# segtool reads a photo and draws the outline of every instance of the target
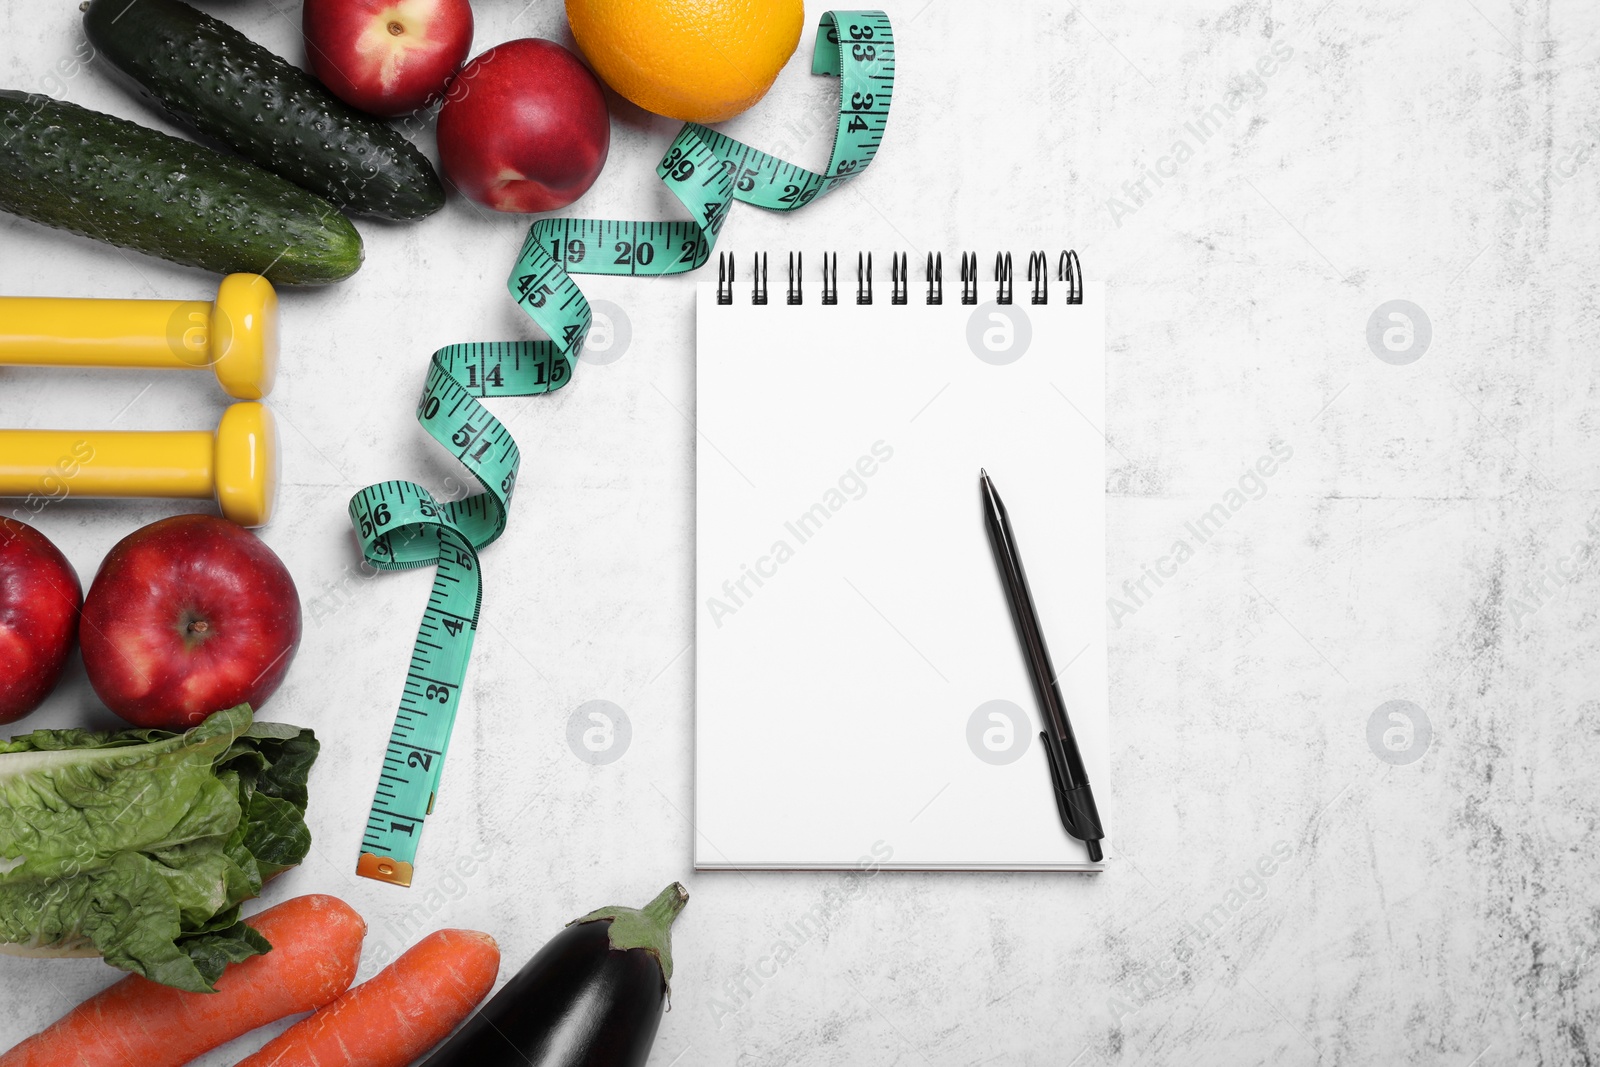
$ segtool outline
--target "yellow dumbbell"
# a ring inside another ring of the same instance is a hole
[[[228,407],[215,431],[0,430],[0,496],[26,496],[33,500],[75,497],[162,497],[200,499],[215,498],[224,517],[247,527],[265,526],[272,513],[278,481],[278,451],[274,419],[263,403],[239,402]]]
[[[240,400],[259,400],[271,392],[278,356],[277,299],[271,284],[262,276],[240,273],[224,277],[214,302],[151,300],[0,297],[0,364],[137,368],[211,368],[225,391]]]

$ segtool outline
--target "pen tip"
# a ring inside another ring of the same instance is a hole
[[[988,480],[988,476],[985,468],[980,468],[980,478],[984,480]]]
[[[1089,859],[1093,862],[1101,862],[1103,858],[1102,850],[1098,840],[1089,840],[1085,842],[1087,848]]]

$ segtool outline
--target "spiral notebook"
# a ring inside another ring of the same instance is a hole
[[[835,256],[808,277],[803,259],[791,256],[770,295],[763,269],[737,279],[726,257],[718,284],[699,287],[697,310],[697,479],[695,861],[696,869],[1100,870],[1058,822],[1040,731],[1040,715],[985,530],[977,478],[986,467],[1006,501],[1083,757],[1111,833],[1104,587],[1103,290],[1083,281],[1075,255],[1033,253],[1013,281],[1010,258],[962,257],[959,277],[944,285],[942,255],[909,274],[903,255],[873,284],[869,259],[849,263],[842,293]]]

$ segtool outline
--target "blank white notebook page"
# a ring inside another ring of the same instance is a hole
[[[752,305],[742,285],[731,305],[717,305],[714,285],[698,289],[695,864],[696,868],[1099,870],[1059,823],[1039,731],[1041,717],[985,529],[978,472],[986,467],[1006,505],[1102,819],[1114,827],[1110,800],[1104,587],[1103,289],[1089,284],[1082,305],[1031,305],[1020,282],[1015,305],[924,304],[915,284],[909,305]]]

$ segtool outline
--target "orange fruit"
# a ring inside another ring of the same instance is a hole
[[[765,94],[797,46],[804,23],[803,0],[566,0],[566,11],[574,39],[598,75],[618,93],[647,111],[681,120],[708,123],[729,119],[752,106]]]

